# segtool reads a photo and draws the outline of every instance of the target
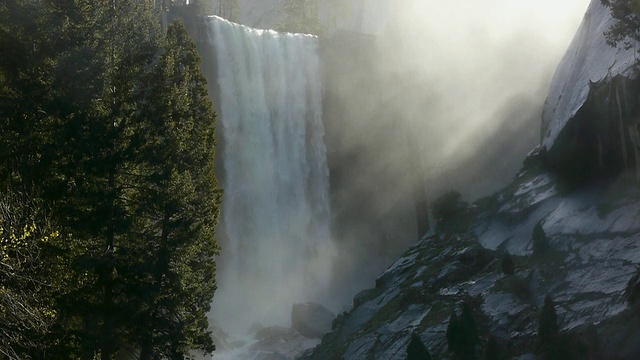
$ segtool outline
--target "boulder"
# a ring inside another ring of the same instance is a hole
[[[335,314],[323,306],[315,303],[306,303],[302,304],[294,304],[292,310],[292,328],[307,338],[321,338],[331,330],[332,322],[336,316]]]

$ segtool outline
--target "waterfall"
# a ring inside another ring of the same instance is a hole
[[[207,21],[208,42],[216,54],[220,125],[218,136],[222,138],[217,152],[222,152],[224,197],[222,209],[223,247],[219,260],[218,289],[212,305],[212,318],[223,328],[237,331],[244,330],[256,322],[266,325],[289,325],[291,307],[294,302],[320,301],[329,271],[330,220],[328,171],[322,119],[321,83],[318,53],[318,39],[314,36],[253,29],[211,16]]]

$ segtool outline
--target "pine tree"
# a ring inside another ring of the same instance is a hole
[[[448,347],[448,352],[454,352],[459,346],[459,341],[458,319],[454,310],[450,316],[446,332],[446,336]]]
[[[36,349],[23,348],[24,357],[49,358],[113,359],[121,349],[137,349],[146,357],[180,358],[192,349],[213,350],[206,317],[216,284],[214,258],[218,250],[213,235],[221,193],[213,176],[214,114],[199,67],[199,58],[183,26],[173,25],[161,45],[159,27],[152,0],[44,1],[18,0],[0,3],[0,192],[18,188],[48,208],[59,234],[43,246],[40,261],[50,269],[37,274],[46,277],[53,286],[33,297],[35,302],[54,305],[49,324]]]
[[[148,138],[141,152],[143,162],[139,174],[148,180],[137,196],[138,216],[143,220],[138,222],[140,243],[147,245],[137,250],[143,264],[150,264],[151,273],[143,278],[149,279],[141,308],[149,310],[140,312],[142,348],[141,359],[185,355],[191,346],[209,352],[215,350],[208,334],[206,314],[215,289],[215,264],[213,258],[219,252],[213,236],[221,196],[213,172],[214,146],[214,112],[206,90],[206,82],[199,68],[200,59],[183,23],[179,20],[168,27],[164,42],[164,51],[148,80],[150,84],[145,99],[143,129],[137,132]]]
[[[465,302],[463,305],[462,313],[459,322],[459,343],[460,349],[457,353],[460,358],[464,360],[470,360],[475,358],[475,348],[479,341],[477,326],[470,306]]]
[[[534,254],[542,254],[549,250],[550,248],[549,240],[544,231],[542,227],[541,221],[535,225],[533,230],[531,240],[532,238],[532,247]]]
[[[411,338],[407,348],[407,355],[406,360],[431,360],[431,356],[428,350],[418,335],[414,333],[411,336]]]
[[[501,262],[501,266],[502,270],[505,275],[512,275],[514,272],[515,268],[512,256],[508,253],[510,252],[505,251],[502,258]]]
[[[498,343],[495,337],[494,336],[490,336],[487,342],[485,349],[485,354],[484,359],[487,360],[498,360],[502,359],[501,355],[499,351]]]
[[[640,1],[636,0],[600,0],[603,5],[610,8],[612,17],[617,20],[605,33],[607,41],[611,46],[616,46],[622,43],[627,49],[633,47],[635,42],[640,41],[640,9]]]
[[[538,333],[539,350],[544,351],[548,351],[554,344],[558,338],[559,328],[556,311],[555,310],[555,305],[551,297],[548,294],[545,298],[544,304],[541,312]]]
[[[476,323],[470,306],[466,302],[463,303],[462,312],[460,318],[458,318],[454,311],[450,317],[450,318],[446,333],[447,342],[449,347],[449,352],[453,352],[456,356],[458,358],[462,360],[471,360],[475,358],[475,349],[477,344],[479,344],[479,338]]]

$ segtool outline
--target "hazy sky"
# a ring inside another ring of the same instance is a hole
[[[447,139],[446,143],[438,144],[438,153],[429,152],[438,158],[447,159],[472,156],[477,149],[491,134],[491,128],[499,128],[504,120],[497,114],[504,113],[513,98],[527,98],[541,106],[554,70],[572,39],[589,4],[588,0],[539,1],[509,0],[453,0],[443,1],[405,0],[402,5],[393,8],[399,21],[388,21],[387,30],[399,35],[393,37],[392,50],[387,51],[389,64],[409,78],[422,78],[442,99],[425,120],[423,115],[407,113],[407,117],[429,122],[428,131],[433,133],[435,125]]]

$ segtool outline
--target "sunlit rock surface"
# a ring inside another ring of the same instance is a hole
[[[460,307],[463,300],[473,304],[481,338],[496,336],[504,348],[509,347],[509,356],[529,358],[534,351],[540,310],[547,293],[554,299],[561,329],[581,335],[587,331],[595,331],[603,358],[638,358],[640,335],[634,330],[638,320],[635,312],[626,302],[625,290],[640,265],[640,192],[635,184],[622,182],[598,183],[568,191],[556,176],[537,166],[518,175],[513,184],[491,197],[475,203],[475,219],[469,232],[448,237],[431,234],[417,243],[377,279],[375,288],[363,292],[354,298],[354,309],[339,316],[331,332],[324,337],[321,345],[305,355],[307,359],[404,359],[411,334],[416,331],[436,359],[448,354],[445,334],[451,312]],[[541,224],[550,242],[550,250],[542,254],[532,254],[532,230],[536,223]],[[506,276],[501,272],[499,259],[505,248],[514,254],[516,269],[515,275]]]
[[[638,78],[637,53],[640,45],[632,40],[615,48],[607,44],[604,34],[614,22],[608,8],[603,7],[599,0],[593,0],[577,34],[559,66],[553,79],[542,117],[542,147],[548,151],[549,162],[555,169],[571,176],[574,181],[582,181],[597,174],[615,174],[626,171],[640,180],[640,124],[638,114],[640,107],[640,82]]]
[[[627,49],[622,45],[613,49],[606,41],[604,34],[614,21],[611,16],[608,8],[604,7],[599,0],[592,0],[579,29],[563,59],[559,65],[553,78],[543,113],[542,134],[543,145],[549,149],[553,146],[561,131],[576,114],[588,98],[591,83],[596,83],[608,77],[611,78],[617,75],[629,76],[633,75],[636,61],[635,53],[640,47]]]

